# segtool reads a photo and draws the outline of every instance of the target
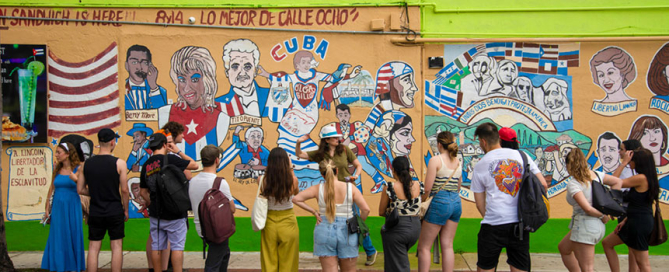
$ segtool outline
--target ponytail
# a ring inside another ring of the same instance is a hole
[[[392,165],[396,180],[400,182],[404,191],[405,196],[409,199],[413,198],[411,191],[413,184],[413,179],[410,173],[410,163],[406,157],[399,157],[392,161]]]
[[[458,146],[456,142],[454,140],[454,136],[451,132],[447,131],[443,131],[438,134],[437,137],[438,144],[441,145],[444,150],[446,150],[450,158],[452,159],[457,157],[458,150]]]
[[[325,179],[325,184],[324,201],[326,204],[326,216],[329,222],[334,222],[335,218],[335,182],[337,178],[335,174],[336,168],[332,160],[323,160],[319,165],[319,169],[321,173]]]

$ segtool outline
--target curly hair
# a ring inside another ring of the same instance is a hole
[[[57,147],[57,149],[61,149],[64,152],[68,154],[68,160],[72,169],[73,169],[78,166],[81,162],[79,159],[79,157],[75,147],[73,144],[66,142],[61,142]],[[55,167],[53,172],[52,181],[56,179],[55,178],[63,167],[63,163],[62,162],[58,162]]]
[[[593,79],[593,81],[596,85],[600,85],[597,73],[596,66],[605,63],[611,62],[616,68],[620,70],[620,74],[622,78],[622,89],[626,88],[631,82],[635,80],[637,73],[634,61],[630,55],[624,49],[614,46],[610,46],[599,51],[594,55],[590,61],[590,68]]]
[[[583,153],[580,148],[573,148],[569,153],[565,159],[566,164],[568,173],[576,180],[580,183],[586,186],[589,186],[591,179],[590,171],[587,162]]]
[[[204,94],[205,101],[201,108],[203,112],[212,112],[217,107],[214,98],[217,91],[216,68],[216,64],[208,49],[202,47],[190,46],[186,46],[175,52],[171,59],[170,76],[173,82],[177,87],[177,93],[178,97],[176,106],[184,111],[189,105],[181,95],[178,89],[179,83],[179,75],[185,75],[193,71],[198,71],[202,74],[202,78],[205,89]]]
[[[669,95],[669,83],[667,79],[666,68],[669,64],[669,43],[665,43],[658,51],[651,62],[647,75],[647,84],[650,91],[657,95],[662,96]]]

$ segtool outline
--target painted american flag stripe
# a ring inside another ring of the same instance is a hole
[[[89,117],[84,115],[72,116],[63,116],[49,115],[49,121],[72,124],[76,125],[80,125],[89,123]],[[118,108],[114,108],[104,111],[95,114],[99,117],[109,118],[111,117],[118,116],[121,110],[117,107]]]
[[[102,98],[114,93],[118,93],[118,89],[117,86],[111,85],[106,87],[84,95],[70,94],[65,94],[54,92],[50,92],[50,102],[61,101],[66,102],[64,101],[71,102],[80,102],[93,100]]]
[[[49,137],[59,137],[65,134],[74,133],[88,135],[96,133],[99,129],[119,126],[121,121],[119,103],[118,74],[118,53],[115,41],[103,51],[91,59],[77,63],[69,62],[59,59],[53,52],[49,52],[48,65],[50,97],[49,102]]]
[[[102,88],[115,84],[117,89],[118,84],[117,79],[118,81],[117,74],[114,74],[100,81],[95,82],[87,81],[90,82],[88,85],[80,86],[75,86],[61,85],[54,83],[49,78],[50,84],[50,90],[56,92],[64,94],[74,94],[78,95],[90,93],[94,92]]]
[[[56,69],[52,67],[49,67],[49,73],[53,76],[57,76],[61,80],[76,79],[74,80],[85,79],[97,75],[106,70],[112,68],[117,65],[117,60],[112,58],[111,57],[108,61],[97,67],[91,70],[86,71],[82,72],[70,72],[75,69],[63,67],[62,69]]]
[[[53,64],[55,68],[61,70],[65,70],[65,67],[70,68],[76,68],[72,70],[71,69],[71,73],[78,72],[84,72],[92,69],[99,66],[110,58],[117,59],[118,54],[117,49],[116,42],[114,42],[95,57],[78,63],[72,62],[68,62],[60,59],[56,57],[53,51],[49,51],[49,57],[53,59],[56,63]]]
[[[49,107],[58,108],[78,108],[82,105],[80,101],[60,101],[50,100],[49,103]],[[91,103],[97,104],[101,104],[111,102],[119,98],[118,90],[116,90],[116,91],[106,96],[101,97],[99,98],[88,100]]]

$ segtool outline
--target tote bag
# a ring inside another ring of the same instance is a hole
[[[254,231],[259,231],[264,229],[266,222],[268,210],[268,199],[260,194],[261,188],[264,183],[264,175],[258,178],[259,187],[257,193],[254,204],[252,210],[251,219],[252,223],[252,227]]]

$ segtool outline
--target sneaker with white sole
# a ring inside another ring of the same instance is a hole
[[[374,264],[375,263],[378,252],[378,251],[372,255],[368,255],[365,264],[366,266],[370,266]]]

